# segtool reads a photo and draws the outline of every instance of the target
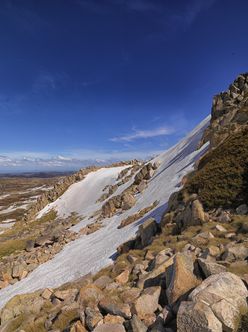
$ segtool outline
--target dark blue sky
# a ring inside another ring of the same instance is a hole
[[[61,168],[78,167],[82,160],[97,159],[144,157],[167,148],[183,136],[210,112],[212,96],[227,87],[238,74],[248,70],[248,53],[247,22],[248,4],[247,0],[181,0],[175,1],[163,0],[0,0],[0,170],[27,168]]]

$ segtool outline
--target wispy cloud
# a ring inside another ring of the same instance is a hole
[[[5,153],[0,155],[0,172],[30,171],[38,171],[45,170],[49,171],[58,170],[75,170],[90,165],[105,165],[113,162],[125,160],[138,159],[144,160],[163,152],[160,150],[146,150],[144,151],[136,150],[116,151],[84,150],[76,150],[72,153],[68,154],[50,155],[46,153],[38,152],[19,152]]]
[[[130,142],[139,139],[144,139],[156,137],[160,136],[164,136],[173,134],[175,131],[175,129],[171,127],[164,126],[162,127],[146,130],[138,130],[134,129],[133,132],[122,136],[119,136],[111,138],[110,140],[114,142]]]
[[[208,9],[212,6],[215,5],[213,4],[219,0],[191,0],[187,2],[186,6],[183,10],[176,12],[172,15],[171,16],[171,23],[175,24],[178,27],[182,26],[183,27],[189,27],[196,19],[202,12]]]
[[[193,22],[201,12],[211,7],[217,0],[191,0],[179,2],[173,7],[170,2],[164,1],[142,0],[108,0],[104,1],[94,0],[76,0],[79,5],[84,9],[87,9],[98,14],[104,14],[113,13],[116,9],[120,9],[124,11],[142,13],[144,14],[152,12],[156,14],[166,22],[167,27],[172,24],[177,25],[172,28],[174,29],[180,26],[187,26],[192,24]]]
[[[45,28],[46,29],[50,27],[49,23],[42,17],[32,8],[27,6],[27,2],[23,1],[7,0],[2,0],[0,8],[0,14],[8,18],[17,28],[29,33],[30,34],[35,34],[39,31]]]
[[[122,10],[139,12],[158,11],[161,7],[162,6],[157,3],[156,5],[153,0],[107,0],[104,2],[97,0],[77,0],[77,3],[83,8],[89,9],[90,10],[98,14],[105,14],[110,12],[116,9],[117,8],[121,8]]]
[[[67,75],[64,73],[52,73],[48,71],[41,71],[36,77],[34,80],[32,87],[32,93],[38,94],[43,93],[47,94],[48,93],[52,91],[56,90],[64,86],[67,79]]]

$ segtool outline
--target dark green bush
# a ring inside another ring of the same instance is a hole
[[[236,207],[241,204],[248,201],[248,127],[240,132],[232,135],[219,146],[215,149],[206,154],[200,162],[197,170],[189,180],[185,188],[190,193],[197,193],[205,207],[208,209],[221,206],[225,208]]]

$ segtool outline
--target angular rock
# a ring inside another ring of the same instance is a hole
[[[186,254],[178,253],[174,257],[173,265],[167,270],[166,277],[167,275],[166,281],[168,286],[166,292],[168,301],[170,305],[173,305],[175,302],[183,300],[188,294],[191,290],[198,286],[200,281],[197,279],[193,272],[194,270],[194,262],[191,256]]]
[[[161,265],[162,264],[172,257],[173,255],[173,250],[171,248],[167,248],[163,250],[162,250],[156,255],[154,263],[155,263],[155,266]]]
[[[85,312],[85,323],[86,325],[89,329],[91,331],[103,320],[103,316],[101,315],[100,311],[90,307],[86,307]]]
[[[144,290],[139,298],[135,301],[134,306],[134,311],[141,320],[143,320],[150,316],[154,314],[158,307],[159,303],[158,303],[161,291],[161,287],[149,287],[145,289]]]
[[[180,305],[177,315],[177,332],[198,332],[202,331],[207,332],[222,332],[222,325],[220,321],[216,317],[212,311],[209,306],[202,302],[196,302],[198,303],[182,301]]]
[[[36,239],[35,244],[37,246],[45,246],[53,243],[53,242],[50,235],[44,235],[40,236],[40,237]]]
[[[87,332],[87,331],[80,321],[76,321],[78,322],[74,323],[70,330],[70,332]],[[55,330],[54,332],[56,332]]]
[[[54,292],[54,296],[60,300],[64,301],[71,302],[71,303],[75,301],[76,297],[78,294],[78,290],[76,289],[69,289],[67,290],[58,290]]]
[[[226,271],[226,267],[222,265],[218,264],[214,262],[208,261],[209,260],[199,258],[197,261],[206,278],[210,276],[211,275],[221,273]]]
[[[203,224],[205,221],[205,215],[203,207],[200,201],[196,199],[192,203],[192,221],[193,225]]]
[[[79,303],[83,306],[93,306],[98,304],[99,302],[104,296],[103,292],[96,286],[92,284],[91,285],[87,285],[80,289],[79,298]]]
[[[104,323],[107,324],[122,324],[126,321],[125,320],[124,318],[120,316],[107,314],[104,318]]]
[[[18,263],[14,265],[12,271],[12,277],[14,278],[23,279],[23,276],[27,275],[27,267],[26,265],[21,263],[19,265]]]
[[[194,289],[188,298],[189,302],[185,302],[186,310],[179,310],[177,318],[179,323],[181,323],[184,327],[185,322],[189,322],[197,312],[194,308],[203,305],[208,307],[203,308],[212,318],[212,314],[208,311],[210,310],[222,325],[218,331],[234,331],[241,308],[243,310],[248,308],[246,299],[248,295],[248,291],[243,282],[239,277],[229,272],[223,272],[218,274],[212,275],[203,281],[201,285]],[[205,324],[210,320],[200,320]],[[189,329],[188,331],[197,331],[195,330]],[[182,326],[181,331],[185,331]],[[208,328],[205,326],[206,332]]]
[[[144,276],[142,276],[139,280],[137,284],[137,287],[141,288],[154,286],[161,285],[165,278],[167,268],[171,266],[173,264],[174,258],[175,257],[171,257],[171,258],[160,265],[156,267],[150,272]]]
[[[248,249],[245,245],[241,243],[242,244],[231,244],[225,251],[222,256],[222,259],[231,262],[237,260],[243,260],[247,259],[248,255]]]
[[[157,224],[155,219],[151,218],[148,218],[143,224],[139,226],[138,233],[141,239],[141,243],[143,247],[144,247],[151,243],[152,239],[152,237],[156,234],[157,230]]]
[[[128,282],[130,273],[129,270],[125,270],[115,278],[115,281],[122,285],[127,283]]]
[[[146,326],[139,318],[136,314],[134,314],[130,322],[131,327],[132,331],[133,332],[147,332],[147,328]]]
[[[100,277],[94,281],[94,285],[101,289],[107,288],[105,287],[107,286],[113,282],[113,278],[112,280],[109,276],[107,276],[104,275]]]
[[[135,197],[129,193],[124,193],[122,197],[122,208],[123,210],[127,210],[131,208],[135,205],[136,201]]]
[[[46,288],[41,295],[44,299],[50,299],[53,293],[53,290],[49,288]]]
[[[130,319],[131,317],[130,307],[129,305],[125,303],[121,303],[121,302],[114,299],[108,298],[110,299],[106,298],[99,302],[99,307],[101,312],[109,314],[114,315],[120,316],[126,319]]]
[[[220,232],[226,232],[227,230],[221,225],[218,224],[214,227]]]
[[[146,189],[147,185],[145,181],[141,181],[139,185],[137,186],[137,190],[140,194],[141,193]]]
[[[28,240],[26,244],[25,250],[28,252],[30,252],[34,249],[35,243],[33,240]]]
[[[123,325],[121,324],[105,324],[98,326],[92,331],[95,332],[125,332],[125,329]]]
[[[139,288],[132,287],[132,288],[125,290],[120,294],[120,297],[124,303],[132,304],[140,295],[141,291]]]

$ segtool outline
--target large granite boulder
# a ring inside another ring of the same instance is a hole
[[[167,269],[166,274],[166,278],[167,288],[166,292],[168,301],[170,305],[174,305],[177,302],[182,300],[186,298],[189,292],[197,286],[198,286],[200,282],[197,278],[194,273],[194,261],[191,255],[182,253],[177,253],[174,257],[172,265]]]
[[[188,298],[189,302],[182,302],[179,308],[177,319],[177,327],[179,332],[183,332],[212,331],[216,332],[227,331],[235,331],[240,315],[240,310],[243,310],[247,309],[247,300],[248,292],[242,280],[237,276],[229,272],[223,272],[218,274],[212,275],[203,281],[201,285],[200,285],[192,291]]]

